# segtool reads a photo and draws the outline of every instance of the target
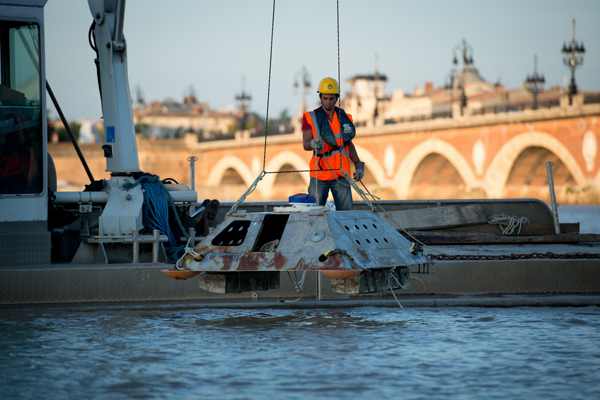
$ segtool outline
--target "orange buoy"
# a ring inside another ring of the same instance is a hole
[[[194,277],[201,273],[201,271],[183,270],[161,270],[161,272],[170,277],[179,280],[179,279],[184,280]]]
[[[352,278],[356,276],[362,272],[361,270],[346,270],[338,271],[330,270],[326,270],[324,271],[320,271],[322,274],[330,278],[335,279],[348,279]]]

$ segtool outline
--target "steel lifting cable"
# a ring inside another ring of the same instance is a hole
[[[407,232],[398,222],[394,220],[378,202],[379,198],[370,193],[370,192],[361,180],[361,183],[369,195],[373,200],[381,209],[400,229],[406,233],[419,244],[430,249],[439,253],[446,254],[431,247],[426,245]],[[338,61],[338,88],[341,88],[341,69],[340,52],[340,46],[339,23],[339,0],[337,0],[337,39]],[[368,205],[370,203],[366,199],[366,195],[365,195],[359,191],[357,191],[365,201]],[[340,90],[338,100],[338,104],[341,104],[341,89]],[[332,170],[327,160],[326,160],[330,170]],[[356,186],[355,190],[360,188]],[[350,182],[349,186],[352,186]]]
[[[270,46],[269,72],[268,77],[267,104],[266,108],[265,127],[265,137],[263,153],[263,174],[270,173],[281,173],[279,172],[270,172],[266,171],[266,151],[267,147],[268,125],[268,118],[270,98],[270,86],[272,70],[272,65],[273,43],[274,32],[275,10],[276,0],[273,0],[272,23]],[[337,39],[338,61],[338,86],[339,88],[340,76],[340,47],[339,24],[339,0],[337,0]],[[303,170],[299,170],[297,171],[284,171],[287,172],[306,172]],[[338,99],[338,103],[340,102],[341,96]],[[309,172],[312,170],[308,170]]]
[[[272,67],[273,42],[274,32],[275,10],[276,0],[273,0],[272,23],[270,46],[269,71],[268,78],[267,101],[265,123],[265,136],[263,152],[263,167],[261,173],[254,182],[248,189],[232,207],[226,215],[231,215],[236,211],[238,206],[255,190],[260,180],[268,173],[280,173],[283,171],[271,172],[266,172],[266,157],[268,130],[268,117],[270,98],[270,87]],[[337,38],[338,60],[338,90],[340,86],[341,76],[340,46],[339,25],[339,0],[337,0]],[[444,253],[422,243],[411,235],[392,218],[388,215],[392,221],[412,238],[421,245],[444,255]],[[377,202],[378,198],[370,193],[370,192],[362,182],[360,182],[374,201],[382,210],[386,214],[385,209]],[[360,190],[356,184],[355,188],[367,204],[366,196]],[[296,172],[310,172],[311,170],[284,171],[287,173]],[[329,167],[329,171],[335,171],[331,167],[326,159],[325,159]],[[341,89],[338,99],[338,105],[341,100]],[[318,167],[316,165],[315,172],[315,176],[318,172]],[[315,158],[318,163],[318,152]],[[352,186],[349,182],[348,186]],[[316,190],[317,194],[318,197],[318,190]]]
[[[258,183],[268,173],[281,173],[281,171],[275,172],[266,172],[266,154],[267,148],[268,126],[268,119],[270,99],[270,86],[272,71],[272,64],[273,44],[274,32],[275,10],[276,0],[273,0],[272,22],[270,44],[269,70],[268,77],[267,100],[265,122],[265,135],[263,151],[263,164],[262,171],[254,182],[238,200],[228,212],[227,215],[230,215],[237,210],[237,206],[243,202],[247,197],[250,194],[255,190]],[[339,75],[339,48],[338,50],[338,77]],[[306,172],[304,171],[285,171],[286,173],[297,172]],[[338,43],[339,41],[339,31],[338,33]],[[339,8],[339,0],[338,1],[338,10]],[[309,173],[312,170],[308,170]],[[338,19],[339,21],[339,14]]]
[[[338,61],[338,107],[341,103],[341,92],[340,87],[341,83],[340,74],[340,51],[339,28],[339,0],[337,0],[337,39]],[[318,177],[319,163],[319,153],[318,149],[315,149],[315,193],[317,205],[319,204]],[[330,169],[331,171],[331,167],[328,162],[326,158],[325,159]]]
[[[337,0],[337,40],[338,60],[338,91],[339,89],[338,105],[341,105],[341,90],[340,65],[340,54],[339,23],[339,0]]]
[[[272,67],[273,40],[274,34],[274,30],[275,10],[276,0],[273,0],[272,25],[270,47],[269,72],[268,77],[267,105],[266,109],[265,128],[265,137],[263,155],[263,173],[281,173],[279,172],[270,172],[266,171],[266,151],[267,147],[268,125],[268,119],[270,96],[270,86]],[[337,0],[337,39],[338,61],[338,87],[339,89],[340,77],[340,47],[339,24],[339,0]],[[304,170],[299,170],[297,171],[284,171],[287,172],[307,172]],[[341,95],[338,99],[338,104],[340,103]],[[308,170],[309,172],[312,170]]]
[[[424,244],[409,233],[396,221],[391,217],[381,205],[378,201],[380,199],[372,194],[370,192],[361,180],[361,183],[369,195],[373,200],[390,219],[403,231],[423,247],[426,247],[441,254],[445,255],[446,254],[429,246]],[[340,23],[339,12],[339,0],[337,0],[337,39],[338,61],[338,88],[341,88],[341,68],[340,47],[340,40],[339,27]],[[361,192],[357,185],[356,185],[355,189],[365,202],[370,205],[367,199],[365,194]],[[339,90],[338,105],[341,104],[341,89]],[[331,171],[334,171],[329,164],[327,159],[325,159]],[[353,187],[352,183],[349,181],[348,187],[349,186]],[[371,204],[371,208],[374,209],[372,205]]]
[[[269,102],[270,100],[270,87],[272,64],[273,42],[274,30],[275,10],[275,6],[276,0],[273,0],[272,25],[271,35],[270,50],[269,68],[268,81],[267,104],[266,108],[265,129],[265,136],[263,156],[263,173],[266,169],[266,151],[267,147],[268,125]]]
[[[400,229],[406,233],[413,239],[422,246],[429,248],[439,253],[444,254],[444,253],[438,250],[432,248],[426,245],[411,235],[396,221],[391,217],[381,205],[378,201],[380,199],[372,194],[367,188],[363,182],[361,181],[362,186],[364,187],[368,194],[373,200],[381,209]],[[338,87],[342,88],[341,87],[341,76],[340,47],[339,24],[339,0],[337,0],[337,35],[338,57]],[[366,200],[366,195],[360,191],[357,184],[355,190],[359,189],[357,192],[364,199],[367,204],[369,204],[369,200]],[[340,90],[340,96],[338,99],[338,104],[341,104],[341,88]],[[331,170],[331,167],[327,161],[327,163]],[[371,206],[372,210],[373,208],[372,204]]]
[[[263,179],[266,174],[266,153],[267,147],[268,125],[268,121],[270,98],[270,87],[272,67],[273,42],[274,32],[275,8],[276,0],[273,0],[272,22],[270,44],[269,70],[268,77],[267,100],[265,122],[265,135],[263,153],[263,162],[262,171],[253,183],[249,187],[243,195],[238,199],[227,213],[227,215],[231,215],[236,212],[237,208],[256,188],[259,182]]]
[[[311,172],[314,170],[275,171],[276,172],[270,172],[266,171],[266,155],[268,131],[268,118],[270,99],[270,86],[272,71],[272,64],[273,44],[274,32],[275,10],[276,0],[273,0],[272,23],[270,46],[269,71],[268,77],[267,100],[265,123],[265,136],[263,152],[263,167],[261,172],[254,182],[227,213],[229,216],[237,210],[237,206],[243,202],[247,197],[250,194],[255,190],[258,183],[266,174],[270,174],[300,172]],[[338,58],[338,87],[339,89],[340,75],[340,50],[339,27],[339,0],[337,0],[337,36]],[[318,164],[315,167],[315,174],[318,174]],[[318,162],[318,152],[315,160]],[[338,105],[340,100],[341,96],[338,99]],[[331,172],[332,170],[328,163]]]

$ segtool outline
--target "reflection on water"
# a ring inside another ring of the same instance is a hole
[[[369,308],[337,310],[149,310],[75,310],[41,309],[0,310],[0,384],[5,398],[208,398],[212,399],[401,398],[528,398],[587,399],[600,397],[600,308]]]

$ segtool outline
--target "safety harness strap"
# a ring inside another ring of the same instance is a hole
[[[320,131],[320,128],[315,114],[314,111],[309,111],[309,115],[310,115],[317,138],[322,139]]]

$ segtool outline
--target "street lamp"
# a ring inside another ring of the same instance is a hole
[[[575,71],[576,67],[583,64],[583,60],[585,49],[583,42],[578,43],[575,39],[575,21],[573,18],[572,39],[570,44],[563,43],[562,54],[564,64],[570,67],[571,71],[571,83],[569,87],[569,105],[572,105],[572,96],[577,93],[577,87],[575,81]]]
[[[306,110],[306,90],[311,87],[310,76],[308,72],[304,66],[303,66],[301,71],[297,72],[294,82],[294,88],[297,89],[300,85],[302,88],[302,96],[301,111],[303,115]]]
[[[470,70],[473,63],[473,50],[471,46],[467,44],[465,39],[463,39],[462,44],[457,45],[453,50],[453,58],[450,82],[450,86],[453,90],[452,96],[454,100],[454,88],[460,90],[460,99],[461,115],[464,115],[464,109],[467,105],[467,99],[465,90],[466,76],[467,71]],[[456,55],[457,51],[461,51],[463,61],[460,73],[458,73],[458,60]]]
[[[373,121],[375,122],[379,114],[378,106],[379,98],[379,92],[378,94],[380,75],[379,76],[378,65],[378,54],[375,54],[375,70],[373,78],[373,91],[375,102],[373,114]]]
[[[234,98],[237,100],[240,114],[240,130],[244,130],[246,129],[248,113],[248,107],[251,100],[251,96],[245,92],[245,78],[243,75],[242,80],[242,92]]]
[[[537,110],[538,106],[537,99],[538,94],[544,90],[543,87],[545,83],[545,79],[543,75],[538,75],[537,70],[537,55],[534,55],[534,71],[532,76],[527,75],[526,82],[526,88],[533,96],[534,100],[534,104],[533,109]]]

